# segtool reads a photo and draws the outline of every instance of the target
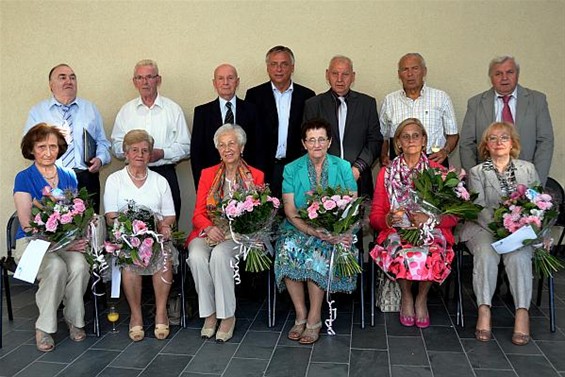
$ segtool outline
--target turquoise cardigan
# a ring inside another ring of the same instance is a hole
[[[284,166],[282,190],[283,193],[293,193],[296,208],[301,208],[306,206],[306,192],[311,191],[310,181],[308,175],[307,162],[309,158],[307,154]],[[328,154],[326,158],[328,163],[328,185],[331,187],[339,187],[353,191],[357,191],[357,185],[351,169],[351,164],[347,161],[332,155]]]

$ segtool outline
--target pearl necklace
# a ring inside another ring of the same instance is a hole
[[[137,177],[131,173],[128,166],[126,166],[126,170],[128,174],[133,180],[138,181],[142,181],[146,179],[148,175],[148,170],[146,167],[145,174],[143,177]]]

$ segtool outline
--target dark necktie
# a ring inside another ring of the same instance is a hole
[[[229,123],[232,124],[234,123],[234,116],[233,112],[231,108],[232,106],[231,102],[226,102],[227,111],[226,112],[224,123],[225,124]]]
[[[503,96],[500,96],[504,103],[502,111],[502,120],[509,123],[514,124],[514,122],[509,103],[511,96],[507,95]]]

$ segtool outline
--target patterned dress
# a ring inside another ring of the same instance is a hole
[[[311,280],[324,290],[328,289],[331,256],[334,245],[315,237],[302,233],[286,219],[281,226],[281,235],[276,243],[275,276],[279,290],[284,290],[285,286],[284,279],[288,278],[297,281]],[[338,277],[334,267],[333,277],[331,281],[330,292],[344,292],[349,293],[355,290],[357,277],[353,276],[347,277]],[[316,174],[312,163],[307,158],[307,167],[311,190],[316,189]],[[323,165],[320,185],[324,188],[328,187],[328,165],[326,160]],[[345,177],[338,185],[355,190],[357,187],[346,184],[354,177]],[[295,192],[295,202],[305,202],[297,199],[296,195],[300,195],[302,200],[305,196],[306,192]],[[288,174],[285,166],[285,180],[296,178],[293,174]],[[358,250],[352,245],[353,251],[357,257]]]

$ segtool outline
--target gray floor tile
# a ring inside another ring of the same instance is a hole
[[[102,334],[101,338],[92,346],[92,349],[97,349],[114,350],[119,351],[123,350],[132,343],[128,335],[128,325],[127,323],[124,325],[116,328],[120,331],[117,333],[110,333]]]
[[[251,377],[262,376],[265,371],[267,367],[268,362],[267,360],[253,359],[248,359],[238,358],[234,357],[229,364],[227,369],[223,375],[223,377]]]
[[[422,339],[421,337],[388,337],[391,363],[393,365],[406,365],[429,366],[428,360]]]
[[[324,363],[318,363],[312,362],[309,367],[307,372],[306,377],[348,377],[348,364]]]
[[[516,377],[518,376],[514,371],[510,370],[496,370],[480,369],[476,369],[475,372],[477,377]]]
[[[498,344],[493,340],[486,342],[480,342],[474,339],[463,339],[462,343],[473,368],[496,369],[511,369],[511,368]]]
[[[156,376],[165,377],[169,376],[174,377],[178,376],[185,368],[190,361],[192,357],[185,355],[157,355],[157,357],[151,361],[151,362],[139,377],[147,377]]]
[[[30,330],[26,331],[21,331],[12,331],[5,335],[4,334],[2,339],[3,343],[3,347],[0,351],[0,357],[3,357],[22,345],[27,343],[34,344],[35,340],[35,331]]]
[[[114,351],[98,350],[89,350],[82,355],[59,374],[58,377],[74,377],[79,376],[84,377],[95,376],[107,366],[111,361],[117,357],[118,352]]]
[[[368,372],[374,376],[385,377],[390,376],[389,369],[389,359],[388,352],[377,350],[360,350],[352,349],[351,351],[350,372],[349,377],[366,377]]]
[[[565,372],[565,358],[564,356],[565,342],[543,341],[535,341],[537,345],[550,361],[557,370],[561,372]]]
[[[72,341],[68,338],[61,342],[56,342],[56,349],[60,352],[52,352],[46,353],[44,357],[42,357],[41,361],[52,362],[56,362],[69,363],[71,362],[85,352],[94,344],[99,340],[94,336],[88,336],[85,340],[81,342],[76,342]]]
[[[131,342],[129,346],[125,349],[122,352],[110,365],[114,367],[137,368],[145,368],[154,357],[158,354],[168,341],[160,341],[154,338],[149,338],[148,337],[138,342]]]
[[[186,372],[221,374],[226,368],[230,360],[236,351],[236,350],[239,345],[234,343],[225,343],[221,344],[213,342],[206,342],[189,364],[186,370]]]
[[[463,351],[457,334],[453,327],[431,326],[429,328],[422,330],[427,350],[430,351],[440,351],[461,352]]]
[[[310,348],[302,347],[277,347],[271,361],[265,374],[265,376],[272,377],[303,376],[305,375],[307,368],[311,350]]]
[[[385,329],[385,325],[375,325],[374,327],[368,326],[364,329],[354,326],[352,332],[353,334],[351,344],[351,348],[370,349],[387,349],[386,334]]]
[[[467,358],[464,353],[440,352],[429,352],[428,354],[432,370],[435,377],[474,377],[472,369]]]
[[[271,358],[274,348],[280,335],[277,333],[266,332],[248,331],[241,343],[235,357],[263,359],[268,360]]]
[[[338,335],[334,336],[322,335],[317,343],[314,344],[311,360],[311,362],[345,363],[349,363],[350,336],[346,335]]]
[[[179,354],[188,355],[195,355],[205,342],[202,338],[201,340],[200,329],[195,329],[187,328],[180,331],[172,338],[162,350],[161,353]]]
[[[95,377],[135,377],[139,376],[142,372],[142,369],[121,368],[111,367],[107,367]]]
[[[531,342],[526,345],[522,346],[518,346],[513,344],[511,340],[513,331],[513,328],[493,328],[493,335],[504,353],[517,354],[540,355],[541,353],[540,349],[536,346],[535,342]],[[562,342],[563,346],[565,347],[565,342]]]
[[[36,347],[31,345],[22,345],[8,355],[0,359],[0,371],[3,375],[7,376],[11,376],[15,374],[20,370],[39,358],[44,355],[44,354],[36,350]]]
[[[410,327],[406,327],[400,324],[399,319],[399,313],[386,313],[385,317],[387,332],[388,336],[420,336],[421,334],[420,329],[415,326]]]
[[[508,358],[518,375],[518,376],[523,377],[535,376],[538,377],[548,377],[559,376],[559,375],[545,357],[541,356],[519,355],[508,355]]]
[[[407,366],[401,365],[393,365],[391,369],[392,369],[392,377],[432,377],[432,373],[430,367]]]
[[[49,363],[36,361],[28,366],[16,375],[19,377],[35,377],[39,376],[44,377],[49,377],[57,375],[61,370],[67,366],[66,364],[58,363]],[[4,372],[0,372],[1,375]]]

